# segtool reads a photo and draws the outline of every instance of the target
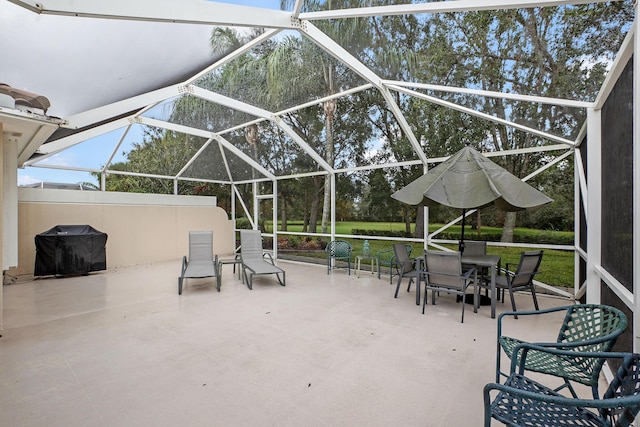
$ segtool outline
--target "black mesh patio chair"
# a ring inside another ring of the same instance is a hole
[[[348,273],[350,276],[350,266],[352,251],[352,246],[350,242],[343,240],[335,240],[328,243],[325,249],[326,256],[327,260],[327,274],[329,274],[332,267],[332,263],[334,264],[334,268],[338,268],[335,262],[337,260],[342,260],[346,262],[347,266]]]
[[[461,322],[464,322],[465,297],[469,286],[473,285],[474,309],[477,314],[478,304],[478,296],[476,287],[477,279],[477,273],[475,268],[470,268],[463,272],[460,252],[449,252],[425,250],[425,283],[422,312],[425,313],[426,302],[428,294],[427,290],[432,290],[432,304],[435,305],[436,293],[448,293],[458,295],[462,297],[462,313]]]
[[[260,275],[275,274],[281,286],[285,286],[286,280],[285,271],[276,265],[270,253],[264,252],[262,245],[262,237],[259,230],[249,230],[245,229],[240,231],[241,239],[241,244],[240,253],[242,262],[243,278],[247,284],[248,288],[252,291],[252,281],[254,275]]]
[[[516,291],[529,291],[533,299],[535,309],[539,311],[539,306],[533,281],[535,275],[540,273],[539,268],[543,254],[543,250],[537,251],[528,251],[522,252],[517,268],[513,271],[509,271],[509,264],[506,264],[504,269],[499,269],[496,278],[496,290],[502,293],[502,300],[504,303],[504,295],[507,290],[509,293],[513,312],[517,311],[514,295]],[[482,285],[487,288],[490,282],[485,280]]]
[[[513,357],[514,350],[525,341],[503,335],[503,320],[514,315],[529,316],[536,315],[543,316],[550,313],[566,311],[565,316],[560,328],[556,342],[538,343],[534,344],[542,347],[579,352],[607,352],[611,350],[617,339],[627,327],[627,318],[620,310],[606,305],[584,304],[579,304],[536,311],[502,313],[497,319],[497,328],[496,384],[500,382],[501,376],[507,377],[506,373],[500,371],[501,355],[503,351],[509,358]],[[524,366],[526,370],[550,375],[564,379],[564,384],[557,388],[556,392],[566,386],[575,398],[577,396],[571,382],[582,384],[591,387],[594,398],[598,395],[598,383],[602,360],[592,358],[583,360],[577,357],[571,358],[562,358],[551,352],[541,353],[531,350]]]
[[[183,257],[181,273],[178,279],[178,294],[182,294],[184,279],[191,278],[202,278],[215,277],[217,290],[220,291],[220,277],[218,267],[218,256],[213,254],[213,231],[189,231],[189,255]]]
[[[486,255],[487,253],[487,241],[482,241],[464,240],[464,251],[462,254],[463,256]],[[489,287],[488,283],[490,282],[489,267],[485,267],[478,269],[478,280],[481,280],[478,283],[479,287],[483,282],[487,283],[486,290],[486,295],[488,296]],[[463,269],[465,270],[471,267],[476,267],[463,264]]]
[[[475,241],[465,240],[464,243],[464,250],[463,255],[485,255],[487,252],[487,241]]]
[[[397,268],[398,280],[394,298],[397,298],[400,286],[402,281],[405,277],[409,279],[407,290],[409,292],[414,279],[419,279],[421,272],[419,264],[419,261],[411,259],[409,250],[406,244],[396,243],[393,246]]]
[[[512,427],[528,426],[578,426],[623,427],[631,426],[640,411],[640,354],[603,352],[590,353],[551,349],[524,344],[515,350],[522,355],[521,364],[512,363],[511,374],[504,384],[487,384],[484,388],[484,427],[490,427],[492,418]],[[596,396],[592,399],[583,399],[565,396],[546,386],[525,376],[523,365],[530,363],[529,357],[535,354],[539,354],[548,353],[550,358],[561,360],[571,360],[576,357],[580,360],[585,360],[589,365],[602,367],[606,360],[622,361],[602,398]]]
[[[394,249],[392,248],[390,249],[382,250],[377,253],[378,263],[378,279],[380,279],[383,266],[389,268],[389,280],[391,285],[393,277],[397,276],[399,271],[399,267],[395,253]],[[407,251],[409,256],[410,256],[413,248],[412,245],[406,244]]]

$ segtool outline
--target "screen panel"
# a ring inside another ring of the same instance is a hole
[[[602,207],[601,237],[602,241],[602,266],[629,290],[633,292],[633,130],[633,58],[628,63],[602,109]]]

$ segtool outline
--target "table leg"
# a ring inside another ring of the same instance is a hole
[[[497,266],[492,264],[491,269],[491,318],[495,318],[496,304],[496,272]]]
[[[416,305],[420,305],[421,282],[421,274],[418,274],[416,280]],[[416,259],[416,269],[421,272],[421,263],[420,259]],[[426,299],[426,295],[425,293],[425,297]]]

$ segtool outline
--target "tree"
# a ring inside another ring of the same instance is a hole
[[[389,196],[392,192],[390,183],[386,173],[383,169],[373,169],[368,175],[368,184],[365,188],[363,199],[365,199],[363,206],[365,212],[362,219],[370,221],[392,221],[394,216],[394,206],[388,202]]]
[[[132,150],[126,154],[126,160],[109,166],[110,170],[170,176],[175,176],[186,163],[204,143],[204,139],[170,131],[148,128],[143,136],[143,141],[134,144]],[[113,191],[170,194],[174,194],[174,187],[173,180],[131,175],[108,174],[106,181],[106,191]],[[195,194],[195,188],[204,184],[190,181],[178,181],[178,194]],[[98,179],[100,174],[94,174]]]
[[[344,88],[344,76],[349,74],[343,64],[339,64],[326,52],[320,50],[306,39],[301,45],[302,49],[298,51],[303,60],[299,65],[311,73],[301,75],[311,77],[309,84],[320,84],[323,96],[331,96]],[[318,22],[318,26],[331,38],[347,49],[361,50],[368,39],[367,35],[366,20],[360,19],[349,19],[332,22]],[[322,101],[325,123],[325,144],[324,157],[329,166],[333,167],[335,163],[335,150],[334,129],[338,106],[338,100],[334,98]],[[348,0],[328,3],[315,0],[304,3],[303,10],[314,11],[339,7],[351,7],[364,4],[358,1],[353,2]],[[331,195],[330,180],[325,177],[322,218],[322,232],[326,234],[329,216]],[[273,56],[278,59],[272,63],[274,70],[279,71],[283,56]],[[293,0],[281,0],[281,9],[288,9],[292,6]],[[286,58],[290,58],[293,52],[288,51]],[[283,74],[279,73],[275,74],[281,77],[281,81]],[[284,85],[289,88],[294,85]]]
[[[603,4],[442,14],[435,16],[424,28],[429,35],[421,45],[425,57],[433,56],[422,69],[425,74],[423,78],[437,83],[502,92],[535,93],[541,96],[592,100],[603,78],[604,64],[611,57],[626,29],[614,24],[630,13],[630,2],[611,4]],[[575,137],[578,125],[584,118],[580,110],[542,104],[535,104],[503,99],[450,94],[441,96],[448,100],[516,123],[520,123],[571,139]],[[485,134],[475,141],[493,151],[540,146],[545,144],[544,140],[537,136],[500,125],[484,123],[479,126]],[[510,156],[502,165],[517,176],[524,176],[540,165],[545,159],[541,154]],[[503,241],[511,240],[516,214],[506,214]],[[588,68],[584,67],[585,60],[597,65]]]

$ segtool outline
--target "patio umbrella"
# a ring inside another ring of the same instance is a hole
[[[461,150],[408,185],[392,194],[391,197],[406,204],[431,206],[440,205],[462,209],[462,232],[460,242],[460,250],[464,251],[464,222],[466,210],[482,208],[494,204],[499,210],[508,211],[535,210],[553,201],[536,189],[524,182],[468,145]]]

